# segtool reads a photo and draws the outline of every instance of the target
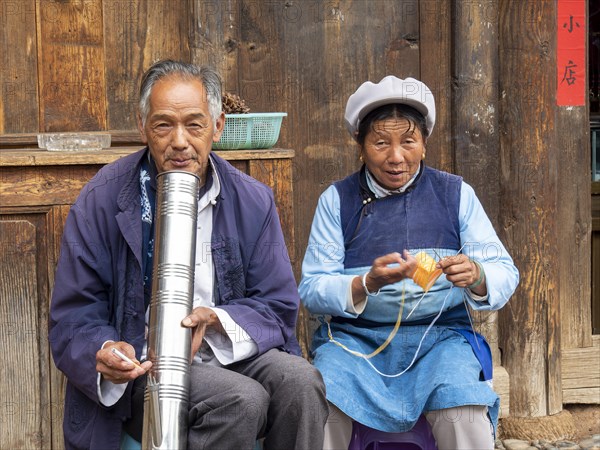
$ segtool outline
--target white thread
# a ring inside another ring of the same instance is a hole
[[[393,375],[385,374],[378,370],[370,361],[370,360],[356,353],[359,353],[341,346],[341,348],[349,353],[359,357],[363,359],[373,368],[375,372],[384,377],[393,378],[398,377],[402,375],[412,367],[418,355],[421,348],[423,342],[428,333],[432,327],[439,318],[444,310],[445,303],[453,287],[451,286],[445,298],[438,314],[429,325],[426,330],[420,341],[414,356],[411,362],[408,367],[401,372]],[[327,323],[329,330],[330,334],[332,335],[329,322]],[[329,340],[333,342],[332,338]]]

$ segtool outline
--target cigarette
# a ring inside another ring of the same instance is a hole
[[[132,364],[137,368],[141,369],[145,371],[140,365],[136,363],[117,349],[117,348],[112,347],[114,348],[111,348],[111,352],[124,361],[128,362]]]

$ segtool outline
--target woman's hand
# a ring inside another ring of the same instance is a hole
[[[375,259],[372,266],[365,279],[366,285],[370,292],[376,292],[383,287],[389,284],[393,284],[406,278],[411,278],[417,267],[417,260],[405,250],[403,253],[404,258],[397,252],[392,253],[379,257]],[[398,264],[397,266],[389,267],[393,264]]]
[[[135,358],[135,350],[129,343],[121,341],[117,342],[109,342],[103,348],[96,353],[96,369],[103,377],[103,378],[116,384],[121,384],[133,380],[147,372],[151,368],[152,364],[149,360],[141,363]],[[117,349],[126,356],[132,360],[135,364],[123,360],[111,351],[113,347]]]
[[[442,258],[436,266],[441,269],[446,276],[446,279],[451,282],[457,287],[466,288],[476,283],[482,275],[480,271],[480,266],[463,254]],[[484,279],[483,282],[471,290],[478,295],[483,296],[487,294],[487,288]]]
[[[208,328],[225,335],[225,331],[216,313],[210,308],[201,306],[194,309],[191,314],[184,318],[181,323],[182,326],[188,328],[192,328],[192,337],[190,363],[200,348],[203,339],[206,333]]]
[[[371,268],[365,278],[365,285],[370,293],[376,293],[384,286],[398,282],[405,278],[410,278],[415,271],[417,266],[417,260],[405,250],[403,254],[404,258],[397,252],[392,253],[379,257],[375,259]],[[365,300],[366,293],[362,284],[362,277],[358,276],[353,279],[352,286],[352,294],[355,305]]]

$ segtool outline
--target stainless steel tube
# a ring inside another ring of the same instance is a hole
[[[149,372],[144,404],[143,438],[142,449],[186,449],[187,445],[191,330],[180,325],[183,318],[192,311],[193,299],[198,196],[200,179],[192,173],[179,171],[169,171],[157,175],[157,188],[152,291],[149,314],[147,357],[154,364]]]

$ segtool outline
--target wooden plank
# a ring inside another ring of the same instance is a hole
[[[264,2],[240,1],[238,20],[232,26],[240,28],[239,41],[229,43],[238,54],[239,92],[253,111],[283,111],[289,114],[283,122],[278,145],[297,150],[292,169],[294,185],[295,254],[294,271],[299,274],[318,197],[333,182],[344,177],[359,168],[358,148],[343,126],[343,118],[347,98],[366,80],[378,81],[384,76],[392,73],[400,77],[419,76],[419,19],[418,4],[413,1],[383,2],[347,1],[337,3],[319,2]],[[303,349],[308,348],[309,324],[301,312],[299,340]]]
[[[62,427],[64,398],[65,398],[66,379],[62,373],[57,369],[50,356],[48,364],[48,378],[50,386],[50,403],[51,407],[45,416],[49,418],[52,428],[52,448],[57,449],[64,448],[64,441]],[[61,241],[65,222],[70,209],[70,205],[60,205],[52,208],[47,215],[46,220],[47,220],[48,240],[46,246],[48,250],[47,267],[49,278],[48,284],[51,292],[54,285],[54,275],[60,252]],[[49,309],[50,297],[46,296]]]
[[[41,149],[22,149],[0,152],[0,167],[14,167],[37,166],[62,165],[104,164],[115,161],[120,158],[139,150],[142,147],[126,147],[118,148],[104,149],[100,151],[62,152],[39,150]]]
[[[136,129],[136,121],[139,84],[144,71],[155,61],[166,58],[189,61],[190,57],[188,41],[188,26],[189,8],[187,0],[104,0],[102,8],[104,18],[105,52],[111,57],[106,59],[106,87],[108,116],[107,124],[110,129]]]
[[[22,149],[0,152],[0,167],[23,166],[71,165],[98,164],[107,164],[141,149],[143,147],[115,147],[99,151],[77,152],[52,152],[36,149]],[[236,160],[261,159],[289,159],[294,157],[295,152],[290,149],[284,149],[270,148],[272,149],[248,150],[237,150],[215,151],[216,154],[229,161]]]
[[[26,220],[1,220],[0,225],[0,307],[2,338],[0,342],[0,376],[3,381],[0,387],[0,394],[4,400],[0,425],[0,448],[41,448],[48,447],[48,438],[49,423],[44,424],[42,410],[44,383],[44,379],[40,377],[40,352],[38,339],[40,328],[38,313],[38,292],[36,262],[36,226]]]
[[[494,226],[498,230],[498,200],[500,188],[499,173],[498,83],[498,61],[497,0],[472,3],[457,2],[453,4],[452,14],[453,32],[453,45],[452,136],[455,165],[455,172],[473,187],[487,214]],[[473,317],[476,322],[483,322],[487,324],[483,333],[490,344],[495,365],[501,364],[497,338],[498,333],[497,328],[496,312],[483,312],[473,311]]]
[[[272,188],[288,252],[291,261],[295,262],[294,236],[293,195],[291,165],[290,160],[250,160],[248,166],[248,174],[256,179]]]
[[[101,167],[101,165],[90,165],[88,166],[71,166],[72,170],[67,169],[56,166],[31,167],[26,170],[19,168],[3,168],[0,176],[2,181],[0,185],[0,207],[5,208],[24,206],[54,205],[74,202],[83,186],[92,178]]]
[[[499,417],[501,418],[510,416],[510,378],[508,373],[504,367],[500,366],[494,365],[493,370],[493,388],[500,398],[500,410]]]
[[[402,77],[419,75],[418,10],[411,9],[415,2],[380,2],[346,1],[335,4],[323,2],[289,3],[263,2],[242,2],[242,28],[239,55],[240,90],[254,110],[283,111],[289,113],[283,123],[279,143],[283,147],[297,149],[293,168],[295,189],[294,202],[296,249],[299,262],[304,254],[318,196],[333,182],[358,169],[358,149],[342,124],[346,100],[362,82],[369,80],[378,81],[390,72]]]
[[[501,357],[499,347],[498,314],[497,312],[479,311],[471,311],[472,318],[475,330],[484,336],[490,347],[492,358],[494,365],[501,366]]]
[[[489,0],[476,3],[455,3],[452,13],[453,31],[453,77],[454,83],[452,108],[453,126],[453,138],[456,173],[460,175],[474,188],[492,223],[497,227],[498,223],[499,169],[498,100],[498,55],[497,0]]]
[[[600,274],[600,249],[600,218],[596,218],[592,221],[594,225],[592,235],[592,274],[594,274],[592,277],[592,322],[593,333],[600,334]]]
[[[39,127],[38,112],[37,68],[36,11],[36,5],[35,0],[24,0],[20,1],[6,1],[0,2],[0,15],[1,19],[0,40],[3,44],[0,54],[0,76],[2,80],[2,91],[0,97],[0,133],[37,132]]]
[[[421,54],[428,56],[420,58],[421,64],[420,70],[422,79],[433,92],[436,105],[436,122],[433,134],[427,141],[427,164],[438,169],[450,172],[454,171],[453,163],[454,159],[452,144],[451,115],[452,91],[451,77],[452,57],[451,45],[452,39],[450,21],[452,11],[450,0],[419,0],[420,12],[419,16],[420,22],[419,32],[420,38]]]
[[[499,30],[500,104],[500,210],[502,214],[500,221],[506,245],[521,272],[521,281],[514,297],[500,313],[500,346],[503,350],[503,365],[511,375],[511,414],[522,417],[554,414],[562,409],[562,398],[560,360],[560,306],[558,286],[559,277],[557,260],[562,257],[569,259],[568,255],[556,255],[557,250],[554,244],[559,240],[556,221],[557,201],[557,154],[555,108],[556,58],[555,54],[556,4],[550,1],[528,0],[517,2],[500,0]]]
[[[590,181],[589,177],[584,175],[590,172],[590,139],[586,105],[579,107],[557,107],[557,123],[561,123],[561,130],[571,129],[582,131],[578,133],[557,133],[557,148],[560,148],[560,175],[557,181],[557,188],[561,198],[570,200],[558,202],[556,222],[558,234],[561,238],[557,241],[557,257],[559,296],[561,301],[560,310],[562,348],[567,349],[590,346],[592,335],[591,292],[592,276],[590,252],[591,244],[591,226],[590,219],[592,207],[589,191]]]
[[[600,335],[595,335],[592,339],[592,345],[588,347],[563,350],[562,355],[562,384],[564,392],[570,390],[574,390],[586,388],[600,388]],[[589,403],[594,403],[591,398]]]
[[[591,388],[569,389],[563,391],[563,400],[565,404],[600,404],[600,388],[594,387],[596,388]]]
[[[420,17],[420,7],[419,2],[412,0],[399,0],[389,3],[386,13],[390,15],[383,23],[383,33],[388,39],[383,40],[375,33],[365,33],[367,44],[371,44],[370,40],[374,38],[372,43],[375,48],[381,45],[385,46],[385,75],[392,74],[402,78],[410,76],[421,80],[421,65],[420,56],[421,52]],[[374,15],[380,7],[376,2],[371,4],[372,9],[367,12]],[[390,16],[398,19],[389,20]]]
[[[104,164],[97,161],[93,164],[84,164],[65,166],[57,165],[39,165],[20,167],[3,167],[0,173],[0,207],[5,208],[24,206],[56,205],[74,202],[83,186],[91,179]],[[266,180],[276,182],[276,190],[280,193],[275,197],[283,204],[288,205],[282,213],[286,213],[286,219],[291,227],[293,223],[291,202],[289,204],[287,195],[291,198],[291,187],[287,191],[282,183],[285,178],[292,179],[289,161],[286,168],[274,160],[270,159],[265,159],[258,163],[254,162],[254,171],[256,175],[261,176],[261,172],[256,167],[275,166],[279,172],[276,176],[280,179]],[[239,161],[239,170],[245,170],[247,166],[246,160],[235,159],[231,161]],[[293,242],[293,233],[289,232],[288,236],[289,242]],[[124,155],[115,155],[115,160]],[[105,163],[111,161],[104,159]]]
[[[102,23],[102,0],[37,0],[38,59],[40,102],[40,130],[45,131],[89,131],[106,129],[106,86],[104,72],[104,57]]]
[[[189,41],[191,57],[191,61],[197,64],[209,64],[216,68],[222,76],[224,91],[240,94],[239,86],[238,65],[240,33],[240,2],[236,0],[224,2],[209,0],[190,0],[189,27]]]

